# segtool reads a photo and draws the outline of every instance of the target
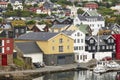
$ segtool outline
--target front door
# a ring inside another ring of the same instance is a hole
[[[5,54],[6,55],[2,55],[2,66],[7,66],[7,55]]]

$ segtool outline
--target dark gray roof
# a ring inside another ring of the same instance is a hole
[[[11,3],[15,3],[15,1],[20,1],[18,2],[22,3],[22,0],[10,0]]]
[[[98,21],[104,21],[104,18],[101,16],[86,16],[78,15],[78,18],[82,21],[87,21],[87,19],[96,19]]]
[[[47,9],[52,9],[54,5],[53,3],[49,1],[44,1],[46,2],[42,5]]]
[[[42,51],[37,45],[35,42],[21,42],[19,43],[15,43],[18,48],[25,54],[37,53],[41,53]]]
[[[70,36],[76,31],[63,31],[63,33],[69,36]]]
[[[53,37],[57,35],[59,33],[46,32],[29,32],[31,33],[27,33],[19,36],[17,39],[26,40],[37,40],[46,41]]]
[[[116,27],[120,29],[120,26],[116,23],[112,24],[110,24],[109,29],[112,30],[114,30],[112,29]]]
[[[56,24],[51,27],[52,28],[62,28],[70,25],[62,24]]]

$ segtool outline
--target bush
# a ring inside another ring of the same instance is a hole
[[[13,59],[14,64],[15,64],[20,67],[23,66],[24,66],[24,61],[20,59],[16,58]]]

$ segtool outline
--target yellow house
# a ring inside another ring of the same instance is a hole
[[[78,27],[74,25],[70,25],[66,30],[67,31],[75,31],[80,29]]]
[[[18,37],[17,41],[27,41],[25,40],[31,41],[29,40],[33,41],[37,41],[36,42],[39,47],[44,53],[44,61],[46,65],[58,65],[65,64],[69,64],[74,62],[74,55],[73,51],[74,47],[73,46],[74,40],[68,36],[63,33],[59,33],[45,32],[32,32],[30,33],[29,33],[22,35]]]

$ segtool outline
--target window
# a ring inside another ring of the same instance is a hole
[[[110,49],[113,49],[113,46],[111,44]]]
[[[90,42],[91,43],[93,44],[94,42],[95,41],[91,39]]]
[[[83,43],[83,39],[81,39],[81,43]]]
[[[93,50],[95,50],[95,46],[93,46]]]
[[[75,38],[74,43],[76,43],[76,39]]]
[[[61,37],[59,40],[59,43],[63,43],[63,39]]]
[[[106,46],[106,49],[109,49],[109,46]]]
[[[7,47],[6,50],[9,51],[10,49],[10,47]]]
[[[81,50],[81,46],[79,46],[79,50]]]
[[[63,52],[63,46],[59,46],[59,52]]]
[[[2,48],[0,46],[0,53],[2,53]]]
[[[88,46],[88,50],[91,50],[91,48],[92,47]]]
[[[113,49],[115,49],[115,46],[113,44]]]
[[[82,55],[80,55],[80,59],[82,60]]]
[[[67,46],[67,49],[69,49],[69,46]]]
[[[0,46],[2,46],[2,40],[0,40]]]
[[[111,39],[111,42],[114,43],[114,41],[115,40]]]
[[[52,46],[52,50],[54,50],[54,46]]]
[[[6,43],[10,43],[10,40],[6,40]]]
[[[23,29],[21,29],[21,33],[24,33],[26,31]]]
[[[83,50],[83,46],[81,46],[81,50]]]
[[[102,49],[105,49],[105,46],[102,46]]]
[[[76,46],[75,50],[78,50],[78,46]]]
[[[80,41],[81,40],[77,39],[77,42],[80,43]]]
[[[80,33],[77,33],[77,36],[80,36]]]
[[[69,39],[67,39],[67,42],[69,42]]]
[[[18,33],[18,29],[16,29],[15,32]]]
[[[108,43],[110,43],[110,41],[112,40],[108,39]]]
[[[79,60],[79,55],[77,55],[77,60]]]

